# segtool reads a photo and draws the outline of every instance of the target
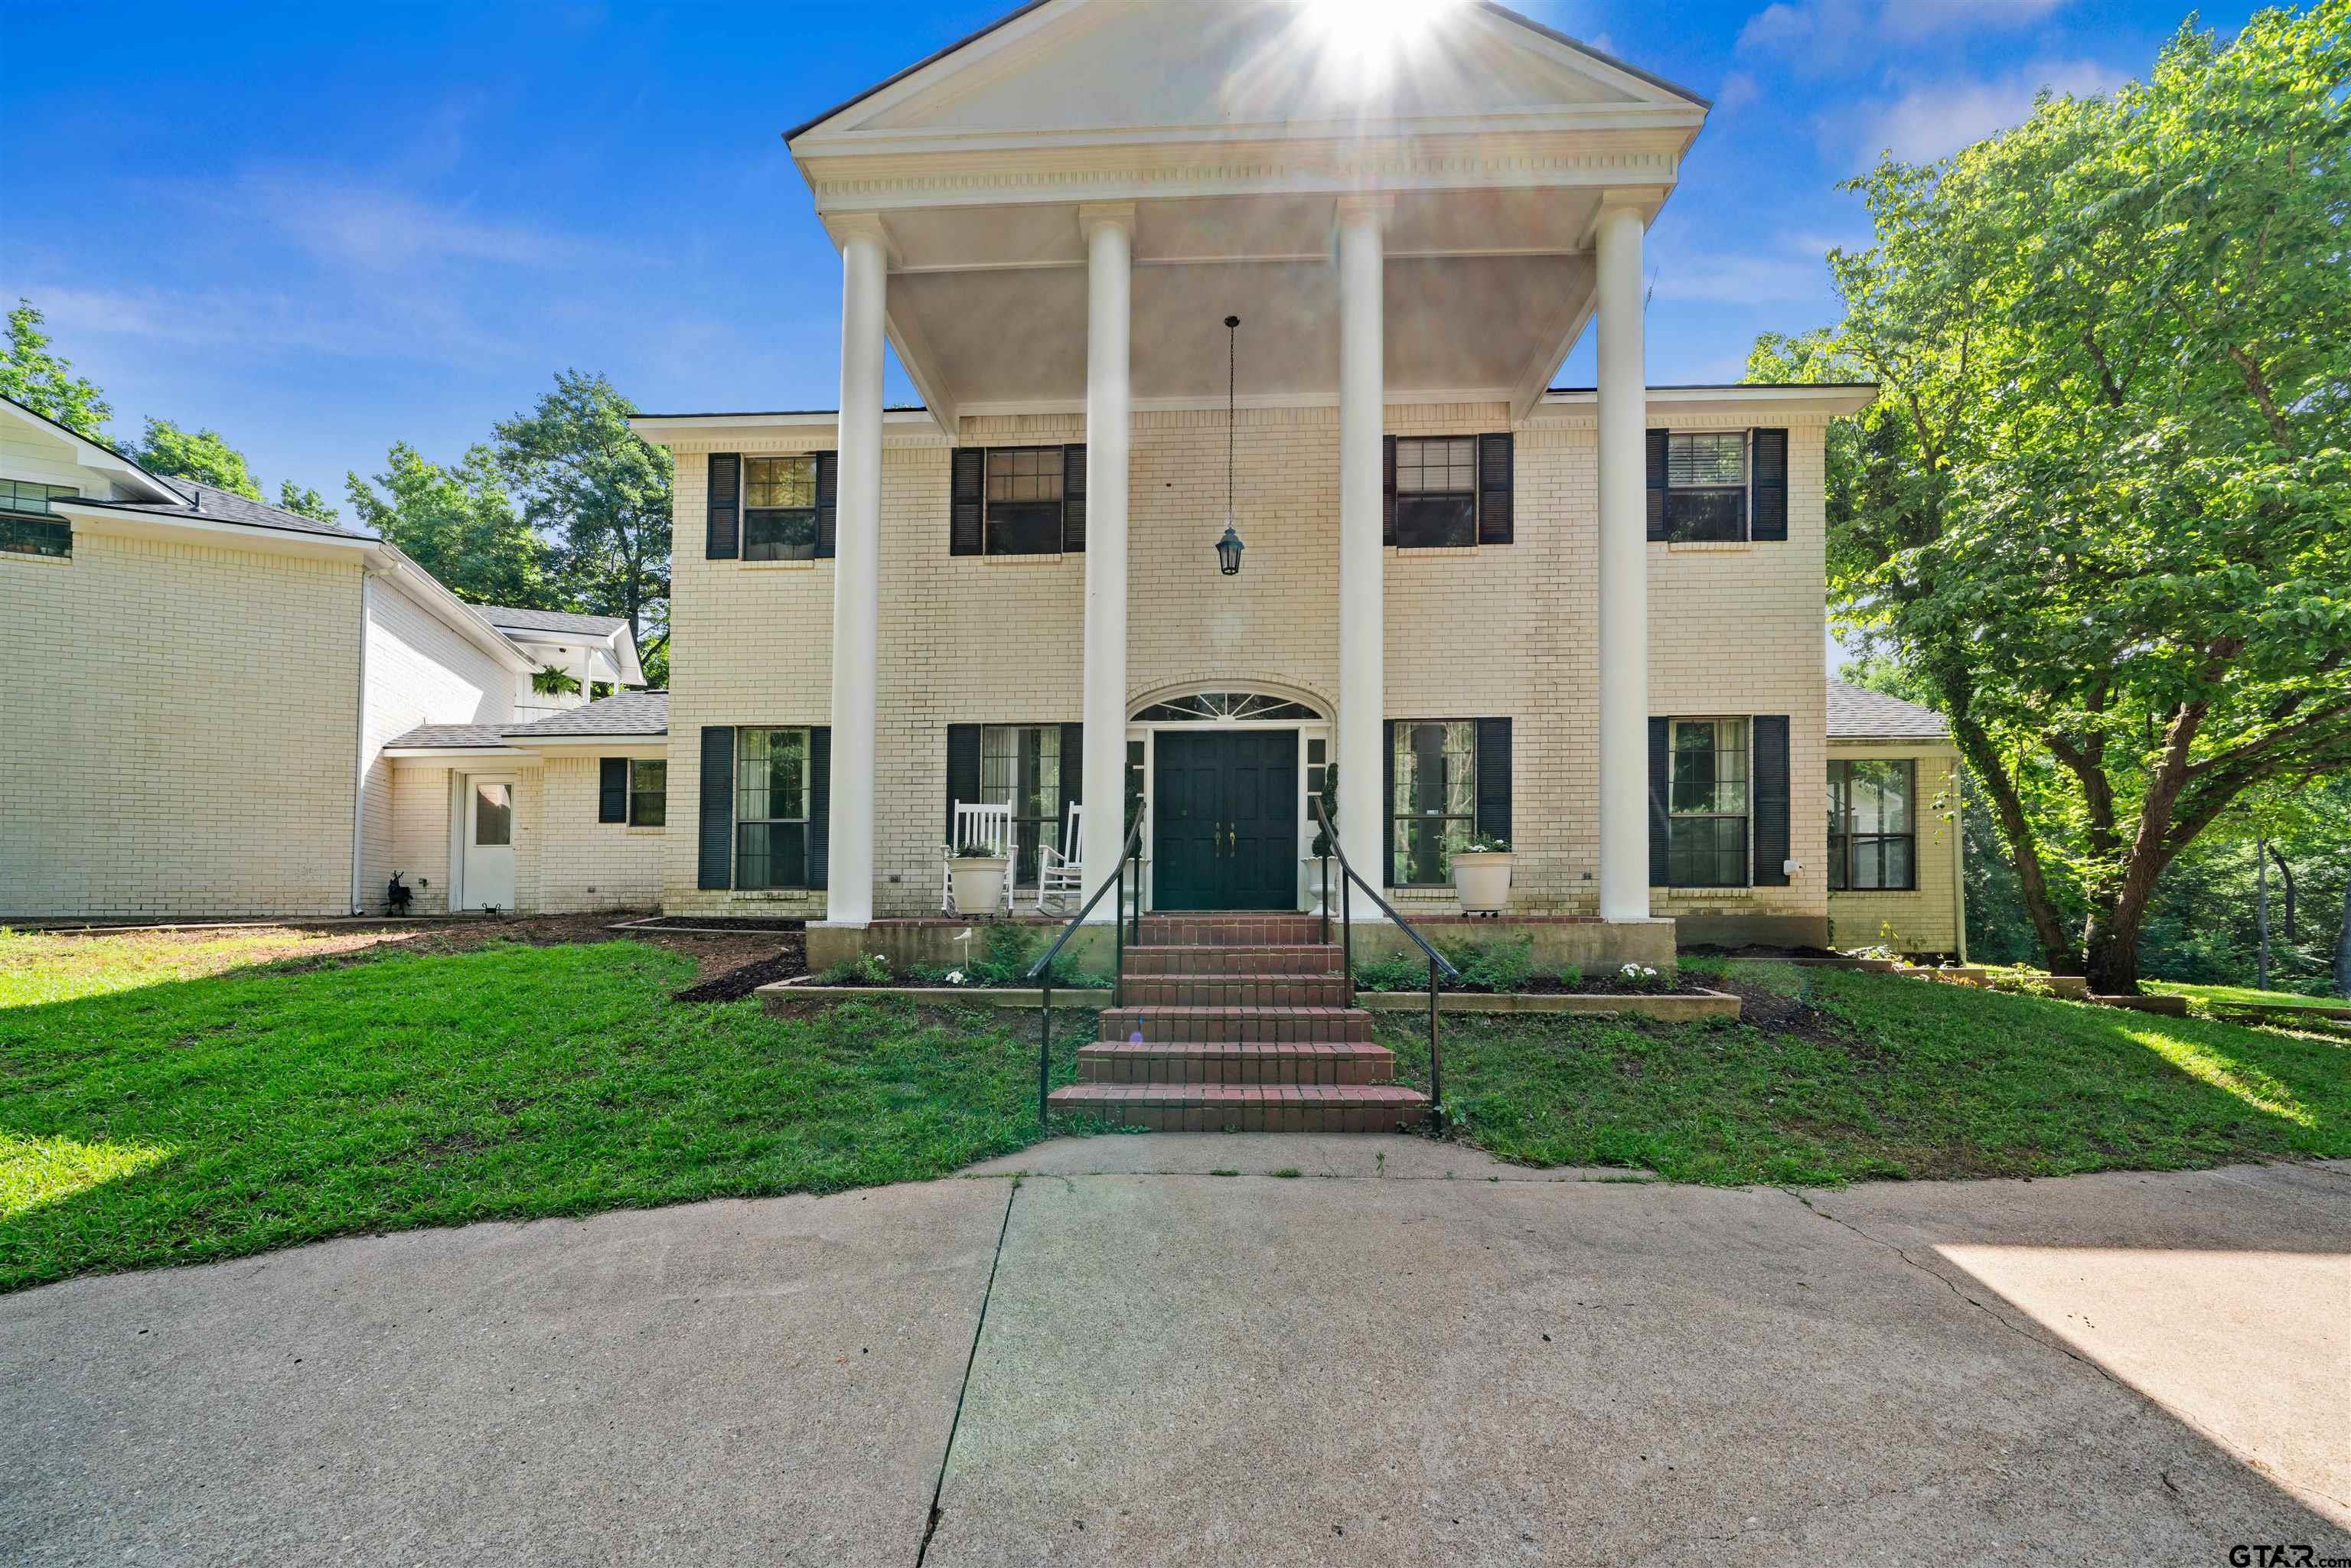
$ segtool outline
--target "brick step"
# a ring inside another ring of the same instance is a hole
[[[1274,1044],[1162,1042],[1098,1042],[1081,1047],[1077,1060],[1079,1082],[1123,1084],[1384,1084],[1394,1082],[1394,1054],[1385,1048],[1359,1042]]]
[[[1322,923],[1317,916],[1274,913],[1254,914],[1221,914],[1144,915],[1141,923],[1140,941],[1142,946],[1280,946],[1318,944],[1323,941]]]
[[[1309,1007],[1339,1008],[1347,1006],[1346,983],[1341,975],[1188,975],[1127,976],[1123,997],[1126,1006],[1259,1007]]]
[[[1115,1124],[1168,1131],[1250,1131],[1325,1133],[1376,1133],[1417,1127],[1426,1118],[1427,1098],[1416,1091],[1397,1085],[1233,1085],[1226,1084],[1134,1085],[1078,1082],[1052,1092],[1048,1102],[1054,1110],[1099,1118]]]
[[[1128,1041],[1139,1031],[1144,1041],[1227,1042],[1248,1044],[1370,1042],[1373,1037],[1371,1014],[1364,1009],[1330,1007],[1212,1007],[1152,1006],[1102,1009],[1096,1036],[1104,1040]]]
[[[1235,946],[1180,945],[1128,947],[1124,960],[1127,975],[1186,975],[1339,974],[1344,967],[1341,946],[1334,945]]]

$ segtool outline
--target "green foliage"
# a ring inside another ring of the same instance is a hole
[[[328,504],[315,488],[296,486],[291,480],[281,481],[277,505],[282,509],[322,522],[332,523],[339,521],[339,512]]]
[[[6,348],[0,355],[0,394],[99,443],[107,439],[106,426],[112,411],[95,383],[71,374],[71,362],[52,351],[50,337],[43,330],[44,314],[21,297],[8,319]]]
[[[581,684],[578,677],[558,666],[547,665],[534,672],[531,677],[531,687],[534,693],[544,695],[570,695],[579,693],[581,689]]]
[[[894,978],[893,972],[886,956],[877,953],[869,953],[839,960],[818,974],[813,983],[825,986],[886,986]]]
[[[1585,973],[1582,967],[1572,962],[1561,964],[1555,973],[1555,977],[1562,988],[1570,990],[1579,989],[1585,982]]]
[[[2351,134],[2351,0],[2322,0],[2304,12],[2263,11],[2230,43],[2183,28],[2147,75],[2105,99],[2045,99],[2027,123],[1928,167],[1888,162],[1855,183],[1876,220],[1875,244],[1828,257],[1846,313],[1834,330],[1759,340],[1750,369],[1758,379],[1877,381],[1879,402],[1831,440],[1828,558],[1834,610],[1944,711],[1992,810],[2037,946],[2052,967],[2090,970],[2100,989],[2135,989],[2141,942],[2161,873],[2250,788],[2351,768],[2351,273],[2342,249]]]
[[[1531,936],[1494,941],[1461,940],[1439,944],[1440,950],[1459,973],[1458,988],[1499,993],[1518,991],[1533,970]],[[1455,982],[1446,982],[1445,988],[1455,988]],[[1424,967],[1421,985],[1426,988],[1426,971]]]
[[[474,445],[455,468],[431,463],[404,443],[394,443],[388,452],[386,468],[371,484],[355,473],[347,476],[347,489],[358,520],[371,527],[463,599],[475,602],[551,609],[563,607],[555,583],[549,580],[550,551],[517,511],[489,447]]]
[[[496,462],[520,501],[523,521],[553,544],[550,570],[570,608],[628,619],[655,685],[664,684],[671,555],[673,464],[668,452],[643,441],[627,425],[635,409],[601,376],[569,371],[556,375],[556,386],[533,410],[495,426]],[[653,677],[655,661],[664,673]]]
[[[159,476],[183,477],[257,501],[265,499],[260,486],[250,471],[244,455],[211,428],[188,432],[170,421],[152,418],[146,422],[142,443],[132,455],[143,467]]]
[[[1357,990],[1370,992],[1424,991],[1427,987],[1428,968],[1426,957],[1415,949],[1405,953],[1394,953],[1356,959],[1353,970]]]

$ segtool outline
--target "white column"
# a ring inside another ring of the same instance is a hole
[[[1124,839],[1130,414],[1131,245],[1134,212],[1131,204],[1082,206],[1079,214],[1089,254],[1087,384],[1087,523],[1083,648],[1083,857],[1089,886],[1111,875]],[[1093,910],[1093,921],[1108,924],[1119,916],[1113,901],[1105,900]],[[1063,767],[1079,766],[1078,759],[1063,758]]]
[[[1384,713],[1384,653],[1383,519],[1384,425],[1383,204],[1376,200],[1343,199],[1339,211],[1337,246],[1340,295],[1339,687],[1335,755],[1340,767],[1339,821],[1342,843],[1358,875],[1380,886],[1385,838],[1381,747]]]
[[[1643,919],[1650,915],[1647,844],[1647,624],[1646,582],[1646,401],[1642,288],[1644,219],[1630,207],[1604,207],[1596,232],[1597,262],[1599,824],[1599,900],[1604,919]]]
[[[876,691],[882,417],[883,413],[886,241],[878,219],[864,215],[835,223],[843,256],[843,300],[838,434],[835,579],[832,630],[828,925],[863,927],[872,920],[874,875],[874,783],[876,772]]]

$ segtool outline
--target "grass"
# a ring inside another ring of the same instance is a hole
[[[2241,1003],[2310,1007],[2351,1007],[2351,998],[2272,990],[2229,985],[2181,983],[2159,981],[2145,981],[2143,988],[2154,992],[2184,996],[2201,1005]]]
[[[1034,1019],[876,999],[778,1019],[748,1001],[713,1007],[671,1003],[668,993],[694,979],[690,960],[634,941],[381,956],[333,967],[249,967],[205,977],[232,949],[167,962],[131,939],[0,938],[0,1291],[85,1272],[224,1259],[339,1234],[599,1211],[735,1195],[815,1192],[938,1176],[1036,1141]]]
[[[1836,1184],[1863,1178],[2055,1175],[2111,1168],[2174,1169],[2273,1156],[2351,1157],[2351,1051],[2339,1042],[2278,1029],[2169,1018],[1868,974],[1776,965],[1738,965],[1751,1019],[1785,1015],[1776,1026],[1723,1020],[1677,1026],[1536,1015],[1447,1015],[1443,1032],[1446,1106],[1463,1136],[1501,1156],[1531,1164],[1645,1167],[1670,1179],[1710,1183]],[[1399,1077],[1426,1088],[1426,1034],[1410,1020],[1383,1018],[1379,1038],[1398,1052]]]

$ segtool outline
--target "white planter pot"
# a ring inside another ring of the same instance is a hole
[[[1450,858],[1451,873],[1459,904],[1465,911],[1499,911],[1509,907],[1513,854],[1506,852],[1456,852]]]
[[[951,863],[950,875],[957,913],[966,916],[991,914],[1001,909],[1004,882],[1008,867],[1008,857],[959,857]]]
[[[1309,915],[1320,915],[1322,910],[1323,881],[1322,862],[1320,857],[1301,856],[1300,880],[1300,907]],[[1333,892],[1341,873],[1334,859],[1331,868]]]

